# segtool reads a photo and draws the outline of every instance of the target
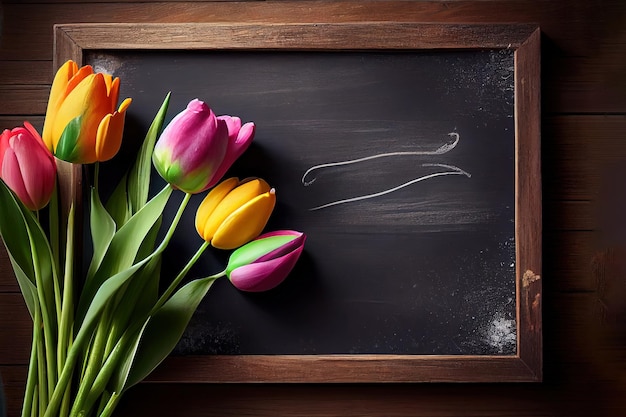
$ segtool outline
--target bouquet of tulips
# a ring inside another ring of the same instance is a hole
[[[242,123],[238,117],[216,116],[206,103],[195,99],[163,129],[169,98],[168,94],[150,126],[136,160],[105,202],[101,201],[98,185],[99,163],[112,159],[120,149],[126,111],[132,102],[129,97],[118,105],[119,79],[69,61],[58,70],[53,81],[42,135],[29,123],[1,133],[0,150],[0,232],[33,323],[32,343],[22,416],[111,416],[123,392],[146,377],[174,348],[197,307],[215,280],[225,275],[240,291],[266,291],[281,283],[295,265],[303,249],[305,234],[288,229],[261,234],[275,206],[276,194],[263,178],[221,180],[235,160],[247,149],[255,134],[255,123]],[[161,259],[192,195],[207,192],[195,215],[200,247],[176,277],[169,277],[159,288]],[[77,240],[81,217],[72,198],[62,194],[67,174],[89,171],[88,211],[85,216],[93,241],[88,268],[81,268],[83,246]],[[190,269],[208,247],[232,251],[223,271],[206,277],[184,280]],[[171,223],[161,231],[164,209],[174,191],[185,194]],[[158,194],[150,196],[150,176],[153,165],[167,184]]]

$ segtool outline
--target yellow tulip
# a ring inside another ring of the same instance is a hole
[[[53,81],[48,104],[42,137],[44,142],[54,155],[60,159],[74,163],[90,163],[109,160],[120,150],[124,125],[125,113],[131,102],[130,98],[125,99],[116,110],[119,93],[119,78],[113,78],[110,74],[94,73],[92,66],[84,66],[79,69],[76,63],[70,60],[65,63],[57,72]]]
[[[196,214],[196,228],[201,237],[215,247],[221,249],[234,249],[258,237],[267,223],[275,205],[275,191],[263,179],[251,179],[240,182],[237,178],[229,178],[219,184],[209,192],[200,205]]]

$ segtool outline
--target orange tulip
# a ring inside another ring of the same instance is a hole
[[[84,66],[79,69],[76,63],[70,60],[65,63],[57,72],[53,81],[48,104],[42,137],[47,147],[58,158],[69,162],[85,164],[111,159],[120,149],[126,111],[131,102],[130,98],[125,99],[116,110],[119,92],[119,78],[113,78],[110,74],[94,73],[92,66]]]

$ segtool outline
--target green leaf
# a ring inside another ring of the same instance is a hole
[[[123,333],[129,326],[131,319],[139,317],[146,317],[158,299],[159,277],[161,262],[161,256],[154,256],[147,265],[138,272],[136,277],[127,284],[124,291],[120,291],[115,302],[115,306],[112,317],[109,337],[107,343],[107,355],[119,339]]]
[[[0,234],[3,240],[8,253],[9,253],[28,279],[33,283],[35,282],[34,271],[31,254],[26,220],[23,215],[20,207],[20,203],[13,193],[4,182],[0,179]]]
[[[128,347],[127,353],[124,357],[123,362],[121,362],[114,372],[111,382],[113,390],[117,392],[123,392],[125,386],[127,385],[129,376],[132,369],[133,361],[137,354],[137,351],[140,345],[141,340],[141,336],[144,332],[146,327],[150,321],[150,318],[145,320],[143,325],[135,337],[133,337],[131,346]]]
[[[55,271],[55,267],[50,247],[46,237],[40,225],[29,209],[25,207],[3,181],[0,181],[0,233],[10,256],[18,282],[29,311],[34,311],[32,302],[37,299],[27,292],[36,287],[35,276],[35,267],[39,272],[44,294],[48,295],[47,305],[49,309],[48,313],[52,318],[56,316],[54,297],[53,279]],[[37,264],[33,262],[31,247],[37,251]],[[29,285],[24,281],[30,281]]]
[[[170,93],[168,93],[165,99],[153,121],[145,137],[136,159],[129,172],[125,174],[118,184],[107,202],[106,207],[111,216],[118,226],[122,226],[134,214],[146,204],[148,198],[150,185],[150,179],[152,164],[151,160],[154,147],[162,128],[169,103]]]
[[[152,155],[156,141],[161,131],[169,104],[170,96],[168,92],[147,133],[134,165],[129,174],[128,179],[128,194],[132,213],[136,212],[146,204],[148,198],[150,183],[150,177],[152,165]]]
[[[58,158],[70,162],[77,162],[79,150],[78,145],[78,138],[80,134],[82,119],[82,115],[79,115],[67,124],[62,133],[56,148],[55,154]]]
[[[161,192],[154,197],[123,226],[113,236],[103,259],[99,267],[91,278],[87,280],[79,300],[76,321],[80,324],[83,320],[95,294],[99,291],[100,287],[107,283],[113,275],[123,272],[135,262],[138,250],[155,223],[159,220],[173,190],[170,186],[166,186]]]
[[[132,347],[128,354],[129,360],[134,356],[127,377],[118,376],[117,381],[125,380],[125,384],[122,389],[126,390],[141,381],[153,371],[171,352],[177,344],[195,311],[215,280],[215,277],[208,277],[192,281],[179,289],[149,320],[140,336],[140,342],[138,348]]]
[[[35,286],[24,272],[19,264],[15,260],[9,252],[9,257],[12,264],[15,275],[22,294],[23,298],[28,309],[30,314],[31,318],[34,318],[35,312],[37,308],[38,302],[37,290]]]
[[[100,265],[104,257],[116,230],[116,225],[113,219],[106,210],[102,204],[96,189],[92,187],[91,192],[91,201],[90,224],[93,246],[93,254],[92,259],[87,276],[91,278]]]
[[[130,205],[127,194],[127,174],[125,174],[116,187],[106,203],[106,208],[112,218],[119,227],[125,224],[132,215]]]

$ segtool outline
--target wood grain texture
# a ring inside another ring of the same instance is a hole
[[[199,379],[204,382],[389,382],[430,381],[446,382],[541,381],[541,353],[541,237],[540,96],[540,30],[533,24],[422,24],[386,22],[347,23],[197,24],[84,24],[55,26],[54,68],[70,58],[82,65],[84,51],[172,49],[179,50],[254,50],[307,51],[402,50],[515,49],[515,114],[516,162],[515,171],[517,276],[517,355],[498,357],[393,355],[235,356],[206,361],[188,360],[166,369],[166,381],[194,381],[188,372],[175,372],[187,363],[190,369],[204,369],[199,375],[225,375],[219,379]],[[74,169],[69,175],[59,174],[61,184],[67,189],[81,189]],[[245,370],[227,377],[223,370]],[[246,372],[250,368],[256,369],[254,373]],[[80,201],[80,195],[73,202]]]
[[[516,157],[516,212],[515,216],[516,232],[517,297],[518,335],[518,354],[525,365],[541,380],[542,362],[542,238],[541,232],[542,228],[541,131],[541,104],[540,93],[541,89],[540,32],[537,28],[515,52],[515,101]]]
[[[624,63],[623,51],[626,40],[615,24],[598,23],[617,21],[625,16],[626,6],[620,0],[607,0],[592,2],[566,2],[543,1],[535,2],[535,7],[524,7],[524,1],[468,1],[446,2],[387,1],[377,4],[376,21],[485,23],[506,22],[536,23],[542,28],[545,60],[550,64],[543,67],[544,85],[548,94],[544,94],[544,108],[550,112],[623,112],[626,107],[626,87],[621,76]],[[369,9],[359,2],[323,2],[280,2],[275,8],[272,2],[239,3],[205,2],[142,3],[124,2],[111,7],[105,2],[94,2],[81,7],[79,2],[60,4],[40,4],[36,7],[18,2],[5,5],[5,25],[0,50],[0,61],[10,62],[11,68],[4,70],[0,64],[0,84],[29,85],[28,74],[35,72],[39,79],[45,76],[38,67],[48,68],[52,59],[53,49],[53,25],[58,23],[151,22],[304,22],[314,23],[323,21],[352,22],[363,20],[367,15]],[[43,91],[40,98],[31,104],[40,104],[23,113],[42,113],[45,109],[41,104],[47,97]],[[19,87],[5,91],[10,99],[13,93],[20,97]],[[584,21],[585,25],[570,25],[570,21]],[[23,24],[22,16],[28,16],[28,24]]]
[[[602,321],[601,292],[596,292],[598,276],[624,277],[613,271],[611,257],[601,250],[605,242],[599,239],[595,205],[609,165],[618,165],[625,156],[624,142],[626,103],[625,64],[624,59],[626,3],[620,0],[539,0],[356,2],[300,2],[228,3],[204,1],[169,1],[157,2],[69,0],[8,0],[2,2],[3,24],[0,46],[0,84],[4,102],[16,99],[17,107],[6,105],[0,113],[1,128],[15,126],[27,118],[41,123],[52,69],[53,24],[87,22],[210,22],[247,21],[266,22],[297,21],[315,23],[330,17],[336,21],[358,21],[370,17],[375,3],[379,20],[438,22],[515,22],[539,24],[542,29],[542,169],[544,193],[544,263],[543,267],[545,379],[541,385],[447,384],[312,384],[187,384],[143,383],[129,392],[122,402],[118,416],[338,416],[493,416],[612,417],[626,414],[625,342],[615,335],[615,328]],[[0,257],[0,291],[16,298],[9,304],[5,297],[0,320],[11,323],[8,334],[0,334],[0,346],[11,341],[8,355],[24,363],[24,353],[28,351],[27,312],[14,309],[20,299],[10,276],[6,257]],[[9,417],[18,416],[26,366],[8,364],[4,352],[0,358],[0,369],[9,399]],[[624,183],[609,171],[616,184]],[[21,93],[22,86],[31,92]]]

